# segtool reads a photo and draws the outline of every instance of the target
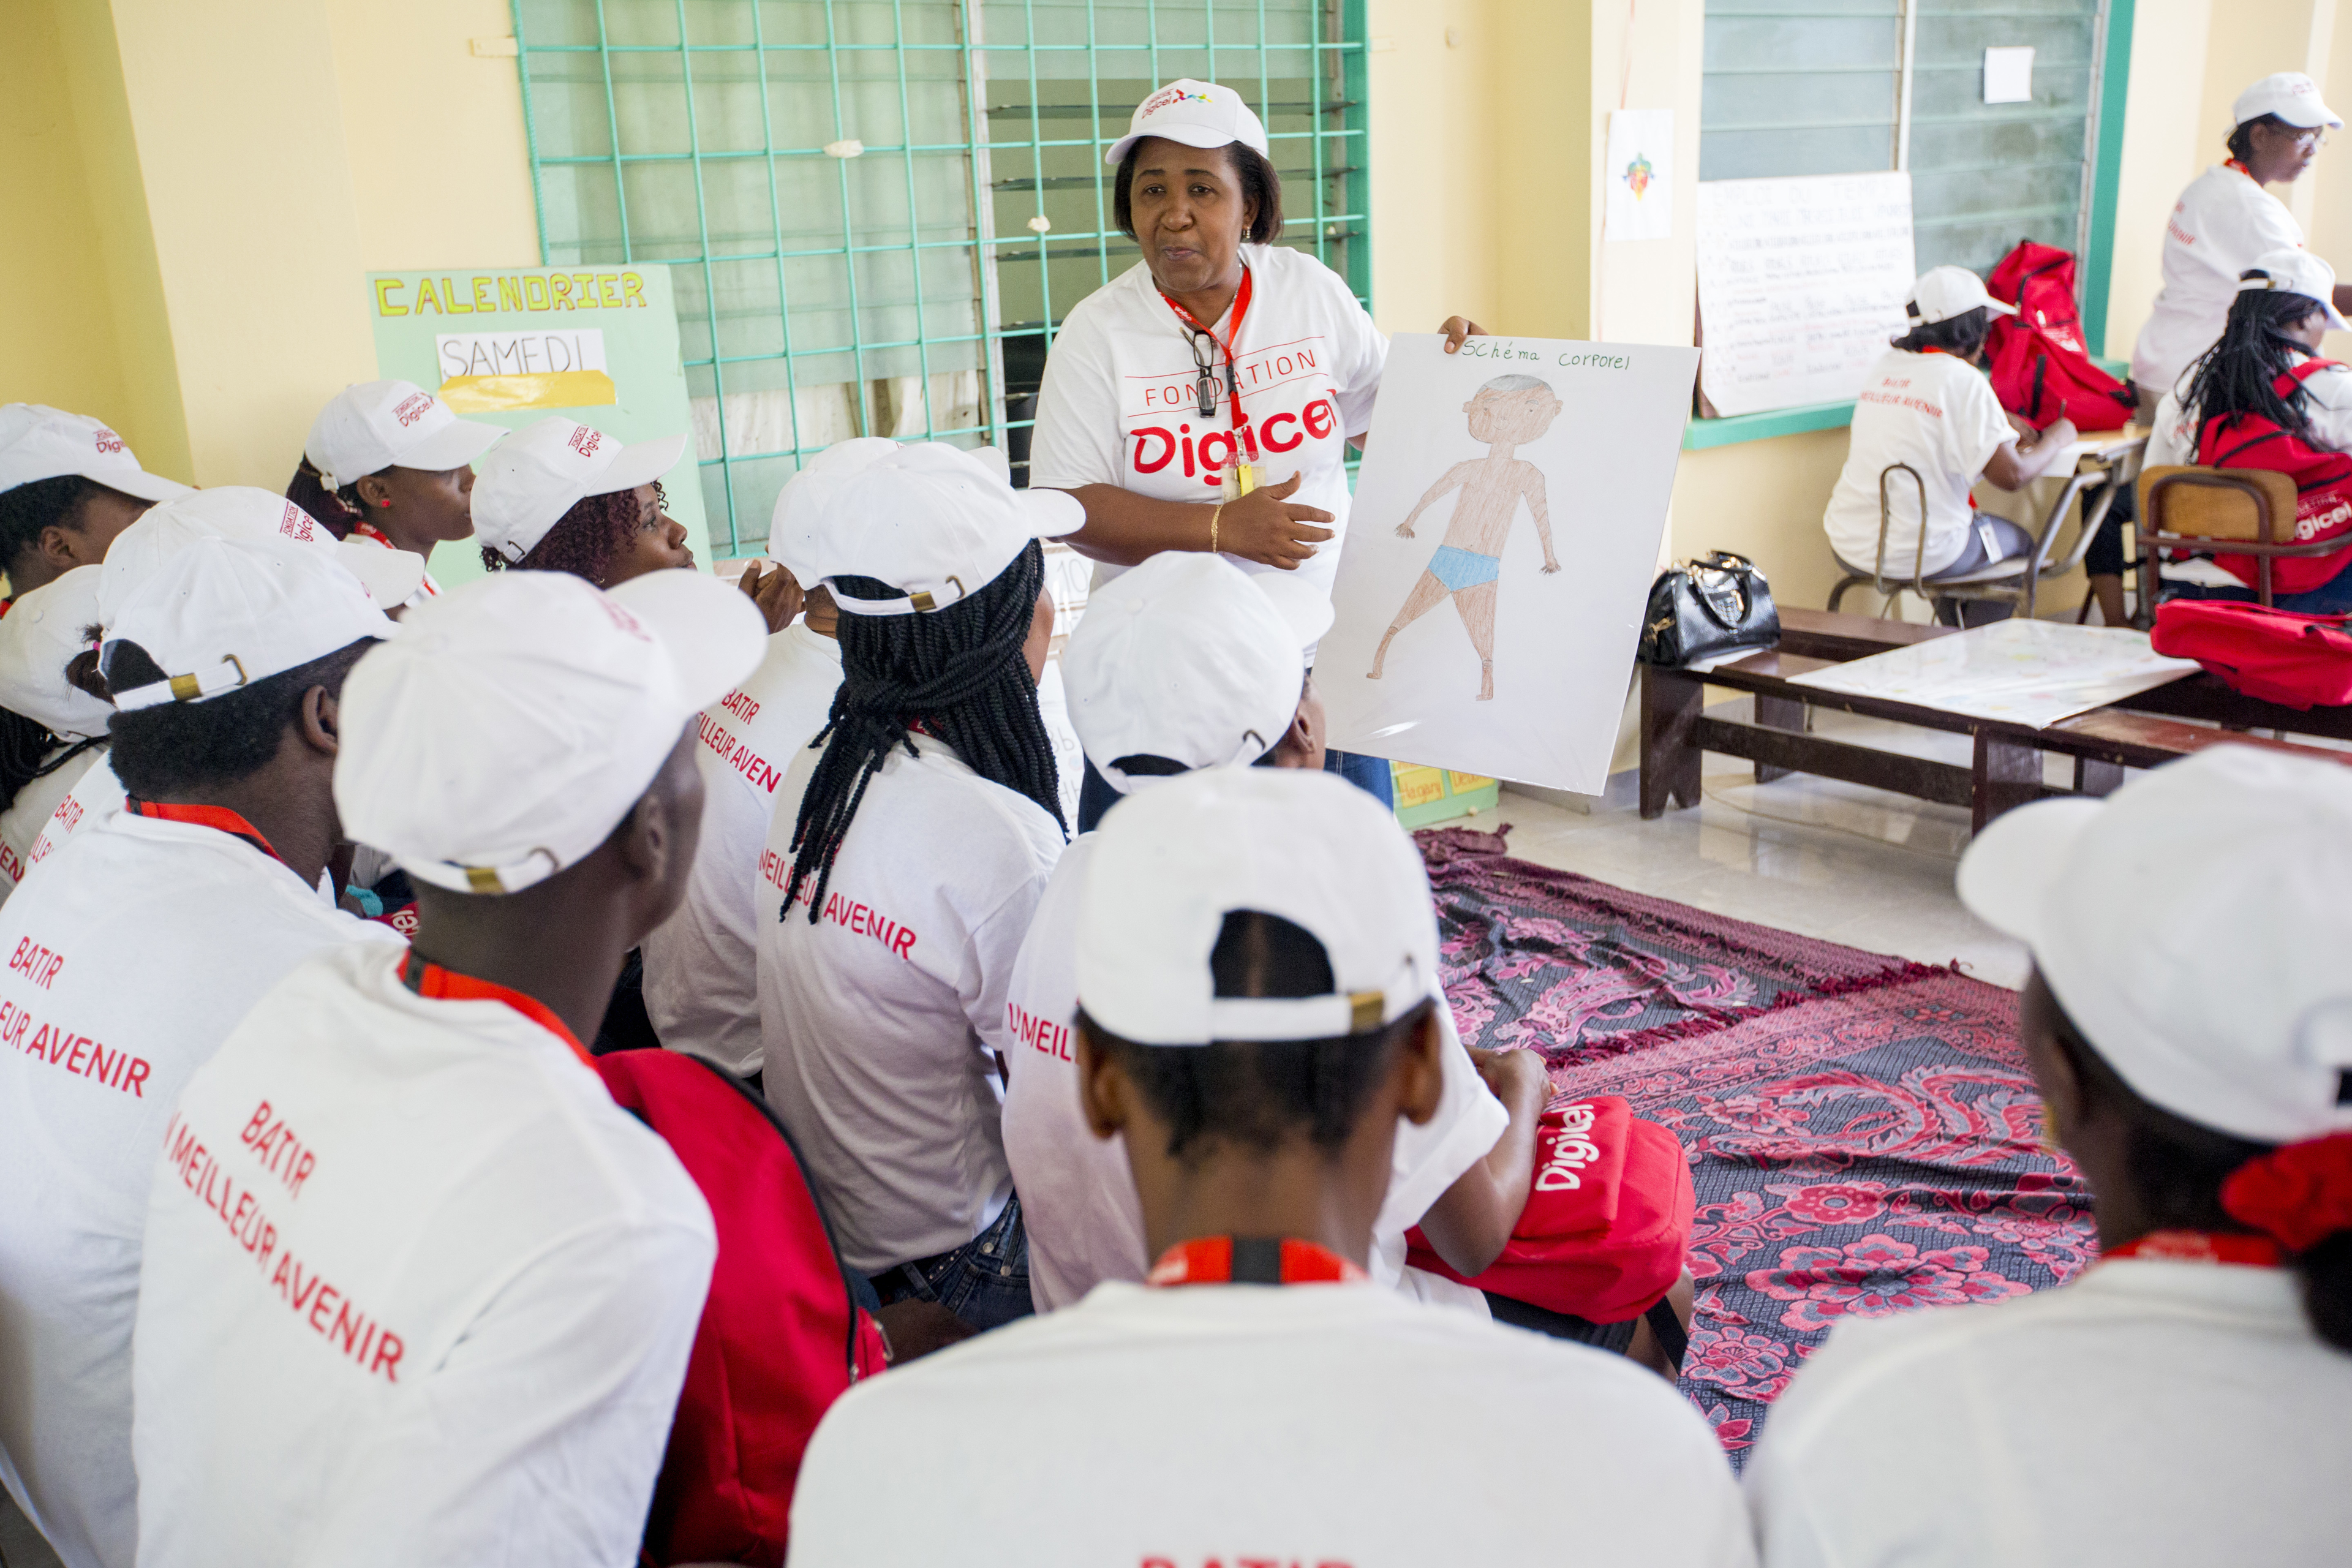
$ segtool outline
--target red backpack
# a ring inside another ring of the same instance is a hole
[[[2294,537],[2297,542],[2322,541],[2352,532],[2352,455],[2316,447],[2262,416],[2242,413],[2205,421],[2199,435],[2198,461],[2208,467],[2263,468],[2286,473],[2295,481],[2298,493]],[[2326,584],[2347,564],[2344,551],[2315,556],[2273,558],[2271,576],[2274,594],[2302,593]],[[2314,358],[2280,375],[2273,389],[2283,398],[2301,381],[2322,369],[2340,368],[2336,363]],[[2252,556],[2217,554],[2216,563],[2251,586],[2258,583],[2257,563]]]
[[[2137,406],[2134,392],[2090,360],[2075,300],[2075,261],[2071,252],[2028,240],[2020,243],[1990,274],[1986,288],[1994,300],[2018,307],[2018,316],[1993,316],[1985,348],[1990,380],[2002,405],[2041,430],[2063,416],[2083,431],[2119,429],[2130,421]]]
[[[2342,616],[2306,616],[2235,602],[2172,600],[2157,606],[2151,637],[2153,650],[2165,657],[2194,659],[2230,687],[2251,697],[2305,711],[2315,705],[2343,706],[2352,703],[2352,618]]]
[[[883,1343],[873,1320],[856,1305],[846,1272],[787,1134],[764,1100],[713,1066],[662,1048],[603,1055],[595,1064],[614,1099],[663,1137],[702,1192],[719,1237],[716,1262],[646,1525],[645,1556],[655,1564],[717,1562],[778,1566],[784,1562],[793,1488],[808,1439],[830,1404],[854,1383],[884,1369]]]
[[[1633,1117],[1626,1100],[1601,1095],[1548,1111],[1541,1120],[1529,1199],[1500,1258],[1484,1273],[1467,1279],[1444,1264],[1417,1227],[1408,1233],[1408,1261],[1415,1268],[1507,1298],[1601,1323],[1621,1322],[1641,1315],[1664,1297],[1683,1270],[1695,1217],[1695,1194],[1684,1150],[1667,1128]]]

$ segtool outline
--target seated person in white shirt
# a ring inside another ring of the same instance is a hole
[[[2137,778],[2105,803],[2079,797],[2023,806],[1986,828],[1960,863],[1959,891],[1975,914],[2029,944],[2035,966],[2021,1003],[2019,1031],[2045,1105],[2048,1136],[2072,1158],[2093,1193],[2102,1259],[2065,1287],[2006,1301],[1843,1322],[1777,1401],[1747,1478],[1768,1565],[1927,1568],[2019,1562],[2157,1568],[2219,1563],[2318,1564],[2344,1562],[2352,1531],[2352,995],[2343,957],[2352,946],[2352,775],[2331,764],[2223,745]],[[1934,1477],[1936,1505],[1921,1507],[1921,1477]]]
[[[1435,1116],[1444,1092],[1433,908],[1417,850],[1389,811],[1338,778],[1294,770],[1219,767],[1173,779],[1118,804],[1103,821],[1083,889],[1077,967],[1080,1095],[1097,1133],[1125,1137],[1153,1266],[1149,1284],[1105,1283],[1076,1305],[972,1341],[854,1389],[830,1409],[807,1451],[793,1512],[793,1557],[804,1568],[888,1568],[934,1560],[941,1535],[1017,1541],[1023,1563],[1076,1564],[1387,1563],[1737,1565],[1753,1562],[1749,1524],[1723,1455],[1706,1425],[1674,1389],[1621,1359],[1413,1301],[1367,1279],[1399,1134]]]
[[[446,405],[415,384],[396,379],[351,384],[329,401],[313,424],[286,496],[339,535],[429,558],[436,545],[473,537],[470,497],[476,477],[472,464],[507,433],[498,426],[458,418]],[[417,591],[422,597],[438,594],[440,588],[427,574]]]
[[[337,911],[322,882],[341,835],[331,786],[345,673],[392,625],[332,556],[288,542],[205,539],[108,576],[104,665],[121,710],[112,718],[114,763],[131,797],[123,812],[77,835],[0,910],[0,1480],[70,1568],[131,1568],[140,1525],[132,1458],[132,1334],[147,1191],[178,1091],[259,996],[313,952],[349,946],[379,955],[396,945],[389,931]]]
[[[111,705],[78,683],[68,670],[78,661],[94,675],[95,653],[88,630],[99,621],[98,589],[101,568],[80,566],[38,589],[19,595],[0,624],[0,901],[5,900],[25,875],[33,841],[80,778],[105,756]]]
[[[982,1036],[1002,1015],[1013,959],[1065,840],[1057,773],[1035,692],[1052,625],[1038,539],[1079,527],[1081,508],[1059,490],[1013,491],[995,454],[918,443],[867,462],[797,475],[796,536],[771,546],[822,580],[836,605],[843,674],[823,750],[803,750],[786,777],[761,864],[758,974],[766,1095],[790,1130],[849,1265],[871,1279],[885,1305],[908,1299],[939,1302],[976,1331],[1032,1310],[1021,1217],[1002,1145],[1000,1068]]]
[[[627,951],[677,904],[693,853],[703,792],[692,759],[694,715],[757,662],[762,621],[741,594],[709,578],[677,571],[646,575],[608,595],[564,574],[508,574],[451,590],[410,611],[397,637],[357,667],[347,686],[334,796],[352,834],[384,849],[418,886],[418,926],[412,948],[323,953],[266,995],[184,1090],[150,1191],[134,1373],[142,1568],[197,1564],[633,1564],[716,1251],[709,1209],[667,1142],[614,1103],[584,1053]]]
[[[1062,658],[1075,722],[1097,772],[1119,795],[1113,810],[1196,769],[1246,763],[1319,770],[1322,712],[1305,679],[1301,656],[1330,625],[1328,598],[1295,578],[1245,573],[1216,555],[1163,552],[1097,589]],[[1095,1136],[1079,1103],[1074,1028],[1080,900],[1100,831],[1078,837],[1063,855],[1016,959],[1003,1012],[984,1036],[1008,1064],[1003,1136],[1028,1237],[1032,1294],[1040,1311],[1071,1306],[1104,1279],[1141,1281],[1151,1264],[1124,1143]],[[1406,1231],[1418,1223],[1454,1267],[1472,1276],[1489,1267],[1506,1246],[1530,1189],[1538,1121],[1549,1091],[1539,1057],[1531,1052],[1466,1052],[1442,1002],[1436,1010],[1444,1091],[1435,1115],[1399,1130],[1389,1191],[1375,1227],[1370,1269],[1377,1282],[1486,1311],[1478,1291],[1405,1267]]]
[[[2015,308],[1991,300],[1974,273],[1950,266],[1933,268],[1916,282],[1905,307],[1913,326],[1870,371],[1852,417],[1850,452],[1824,513],[1823,525],[1838,561],[1851,571],[1869,574],[1881,559],[1881,476],[1885,485],[1885,577],[1890,581],[1957,577],[2029,552],[2033,539],[2013,521],[1976,512],[1970,490],[1980,478],[2003,489],[2018,489],[2065,461],[2078,432],[2063,417],[2037,436],[2016,428],[1976,363],[1993,314],[2015,314]],[[1981,606],[1974,613],[1990,618],[1993,607]]]

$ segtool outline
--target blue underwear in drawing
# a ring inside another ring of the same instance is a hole
[[[1437,578],[1449,591],[1457,593],[1465,589],[1496,581],[1499,574],[1499,557],[1467,551],[1452,545],[1442,545],[1433,554],[1427,566],[1428,573]]]

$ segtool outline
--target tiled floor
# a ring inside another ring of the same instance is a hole
[[[1979,922],[1962,907],[1953,890],[1954,868],[1969,837],[1967,811],[1829,780],[1795,775],[1758,786],[1747,763],[1709,755],[1702,805],[1645,823],[1632,802],[1629,774],[1616,781],[1624,803],[1595,802],[1585,811],[1505,789],[1499,807],[1460,824],[1487,830],[1509,823],[1509,849],[1517,857],[1721,913],[1931,964],[1958,961],[1965,973],[2011,988],[2022,984],[2028,963],[2023,947]],[[1966,763],[1967,739],[1822,713],[1822,733]]]

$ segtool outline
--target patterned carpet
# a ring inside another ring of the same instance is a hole
[[[1465,1040],[1543,1048],[1558,1090],[1624,1095],[1637,1113],[1675,1130],[1691,1158],[1698,1206],[1691,1258],[1698,1299],[1683,1386],[1738,1463],[1759,1435],[1767,1406],[1840,1319],[2000,1300],[2071,1279],[2095,1251],[2087,1195],[2071,1164],[2039,1146],[2039,1101],[2014,1037],[2014,994],[1958,974],[1726,919],[1506,858],[1500,836],[1454,829],[1421,835],[1439,906],[1448,994]]]

